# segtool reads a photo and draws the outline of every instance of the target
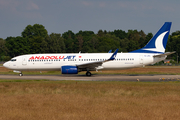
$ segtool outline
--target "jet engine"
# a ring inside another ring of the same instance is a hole
[[[78,70],[77,66],[62,66],[61,69],[61,73],[64,74],[78,74]]]

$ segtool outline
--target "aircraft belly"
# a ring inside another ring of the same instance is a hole
[[[118,62],[114,61],[113,62],[105,63],[102,65],[104,69],[123,69],[128,68],[135,67],[135,66],[134,62],[120,62],[116,61]]]
[[[42,64],[38,63],[40,64],[35,63],[32,63],[28,64],[26,66],[24,65],[22,65],[15,69],[17,70],[26,71],[40,70],[44,71],[43,70],[47,71],[48,70],[61,70],[61,65],[55,64],[51,63],[53,64],[41,63]]]

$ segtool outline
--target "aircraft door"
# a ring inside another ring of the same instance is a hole
[[[76,63],[78,63],[80,61],[81,57],[80,52],[79,55],[76,56]]]
[[[143,64],[143,55],[141,55],[140,54],[139,59],[140,64]]]
[[[81,55],[80,55],[76,57],[76,61],[78,64],[80,57],[81,59]]]
[[[27,61],[26,57],[23,57],[22,60],[22,65],[27,65]]]

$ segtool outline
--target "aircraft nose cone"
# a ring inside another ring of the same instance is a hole
[[[2,65],[7,68],[8,68],[8,62],[6,62]]]

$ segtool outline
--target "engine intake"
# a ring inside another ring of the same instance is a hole
[[[62,66],[61,69],[61,73],[64,74],[78,74],[78,68],[75,66]]]

